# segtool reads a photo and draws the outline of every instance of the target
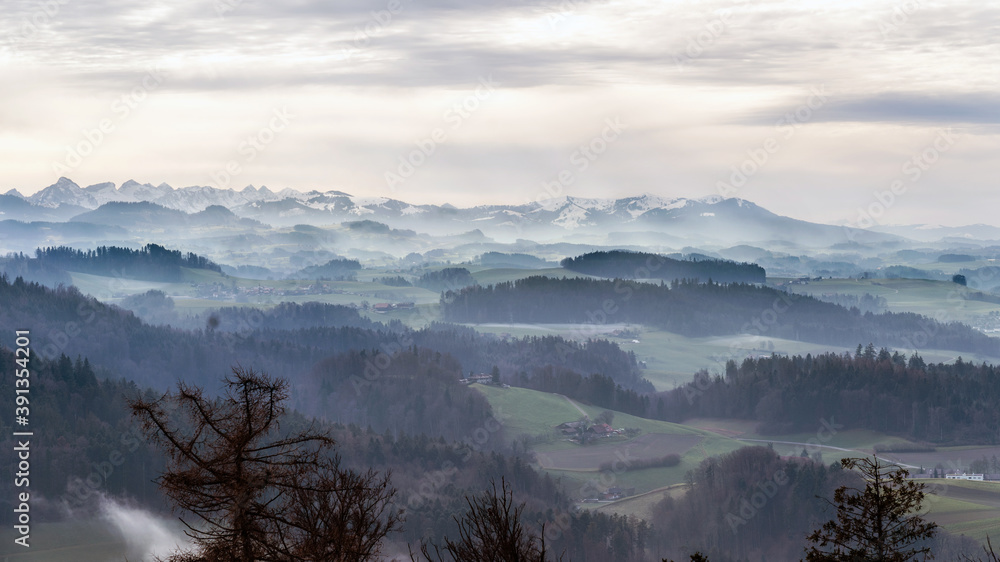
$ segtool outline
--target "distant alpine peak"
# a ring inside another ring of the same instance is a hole
[[[301,191],[286,187],[277,191],[261,186],[248,185],[240,189],[197,186],[175,188],[165,182],[155,185],[130,179],[117,187],[111,181],[82,188],[70,179],[62,177],[54,184],[24,199],[38,206],[54,208],[64,205],[92,210],[110,202],[152,202],[169,209],[190,213],[198,213],[212,206],[220,206],[240,214],[242,209],[258,209],[267,214],[269,209],[279,209],[283,213],[321,213],[347,217],[400,218],[440,211],[450,212],[460,210],[450,205],[414,205],[407,202],[380,196],[360,196],[333,189]],[[729,199],[716,195],[699,198],[673,197],[648,193],[610,198],[564,195],[524,205],[506,204],[482,205],[461,210],[470,220],[508,222],[539,221],[570,230],[592,225],[624,221],[629,222],[692,213],[705,217],[718,211],[707,207],[720,205],[755,208],[753,204],[742,199]]]

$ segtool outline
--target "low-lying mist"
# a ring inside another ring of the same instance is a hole
[[[172,521],[145,510],[106,497],[101,500],[100,517],[109,524],[110,529],[118,535],[124,543],[127,561],[153,561],[158,556],[162,558],[174,551],[189,546],[189,538],[184,534],[182,525],[176,520]],[[121,557],[113,556],[107,560],[121,561]]]

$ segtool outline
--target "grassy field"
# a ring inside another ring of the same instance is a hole
[[[937,479],[926,481],[932,490],[925,500],[928,519],[937,523],[949,532],[965,535],[976,540],[984,542],[988,534],[996,547],[1000,535],[1000,483],[953,481]]]
[[[670,389],[690,381],[694,373],[702,369],[721,373],[727,360],[770,354],[797,355],[853,351],[849,348],[759,336],[739,335],[693,338],[644,326],[624,324],[515,324],[489,323],[470,325],[479,332],[517,337],[555,335],[580,340],[595,337],[608,338],[636,355],[644,364],[643,374],[659,390]],[[1000,310],[1000,305],[959,298],[973,294],[971,290],[950,282],[904,279],[890,280],[826,279],[788,287],[797,292],[819,295],[824,293],[871,294],[885,297],[890,310],[918,312],[942,319],[968,322]],[[385,302],[416,302],[419,309],[393,311],[385,314],[367,313],[373,319],[383,321],[397,319],[414,328],[421,328],[440,317],[437,293],[416,287],[393,287],[371,282],[380,274],[367,271],[360,281],[327,282],[331,292],[325,294],[248,296],[246,304],[267,308],[282,301],[297,302],[313,301],[344,305]],[[72,274],[73,281],[82,291],[106,300],[154,289],[162,290],[174,298],[178,312],[182,314],[202,313],[207,309],[236,304],[231,300],[200,299],[194,284],[218,282],[227,287],[269,287],[278,292],[306,288],[312,281],[290,280],[262,281],[223,276],[207,270],[185,270],[186,281],[182,283],[161,283],[118,279],[76,273]],[[569,276],[577,274],[561,268],[538,269],[488,268],[474,271],[474,276],[481,285],[512,280],[534,275]],[[960,355],[954,352],[922,348],[920,352],[927,362],[952,362]],[[638,337],[615,337],[613,331],[625,328],[640,332]],[[978,363],[996,359],[967,353],[961,355],[967,361]]]
[[[473,385],[487,398],[504,427],[506,436],[513,440],[522,435],[548,437],[535,445],[534,449],[541,466],[551,466],[546,471],[565,480],[573,493],[585,494],[595,488],[603,490],[611,486],[634,487],[640,493],[683,482],[685,474],[707,457],[727,453],[747,445],[717,434],[692,427],[641,418],[618,412],[614,413],[612,427],[638,428],[642,431],[638,437],[631,439],[610,439],[603,443],[583,446],[568,442],[554,431],[555,425],[579,419],[585,413],[593,419],[604,409],[572,402],[563,396],[518,388],[503,389],[491,386]],[[683,453],[679,466],[627,471],[627,460],[666,455],[671,452]],[[602,473],[597,470],[602,462],[618,462],[615,471]]]
[[[486,323],[482,324],[465,324],[481,332],[515,337],[559,335],[569,339],[582,340],[593,337],[601,337],[616,343],[624,350],[634,352],[638,360],[645,363],[641,375],[651,381],[657,390],[668,390],[690,382],[697,371],[705,369],[712,373],[723,373],[726,361],[732,359],[738,362],[747,357],[777,355],[797,355],[854,352],[853,348],[758,336],[738,335],[694,338],[635,324],[525,324]],[[920,349],[920,355],[928,362],[952,362],[960,355],[967,361],[978,363],[985,361],[992,363],[996,359],[974,354],[928,349]],[[624,329],[640,332],[638,337],[617,337],[612,332]]]
[[[804,285],[788,285],[787,289],[799,294],[808,294],[818,297],[825,293],[839,293],[861,296],[865,293],[886,298],[889,311],[900,312],[914,312],[946,321],[956,321],[968,323],[978,316],[983,316],[995,311],[1000,311],[1000,304],[964,299],[974,296],[978,291],[947,281],[922,280],[918,279],[825,279],[817,281],[810,281]],[[768,279],[770,284],[788,281],[785,279]]]
[[[659,488],[643,494],[608,503],[590,504],[582,504],[583,506],[603,513],[621,515],[632,515],[651,522],[653,518],[653,508],[668,495],[675,498],[683,496],[687,490],[687,484],[678,484],[663,488]]]
[[[697,418],[684,421],[684,425],[716,432],[726,436],[750,439],[808,442],[812,438],[825,445],[868,452],[877,444],[886,444],[915,445],[910,441],[875,431],[855,429],[847,430],[837,428],[837,419],[826,420],[825,425],[822,420],[817,420],[816,431],[781,435],[762,435],[756,432],[758,422],[751,420],[718,419],[710,418]]]

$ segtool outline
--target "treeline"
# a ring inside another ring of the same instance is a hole
[[[353,259],[339,258],[335,258],[323,264],[310,266],[304,268],[293,274],[289,275],[289,279],[307,279],[352,280],[356,279],[356,272],[362,268],[360,261]]]
[[[954,364],[927,364],[916,354],[910,357],[868,346],[854,354],[833,354],[747,359],[738,365],[733,360],[727,364],[725,376],[710,377],[704,372],[689,384],[659,395],[667,421],[680,421],[693,417],[714,417],[758,420],[761,433],[819,432],[830,426],[848,429],[863,428],[934,444],[996,444],[1000,438],[1000,368],[989,365],[976,365],[957,359]]]
[[[887,301],[884,297],[872,295],[868,293],[861,295],[856,295],[840,293],[829,293],[820,295],[812,294],[810,295],[822,301],[834,304],[849,309],[854,308],[858,309],[861,313],[882,313],[888,309]]]
[[[460,289],[477,283],[467,268],[443,268],[437,271],[428,271],[421,275],[414,283],[415,286],[427,289],[436,292]]]
[[[402,287],[409,287],[414,285],[410,281],[402,276],[387,276],[374,279],[374,282],[389,286]]]
[[[523,372],[515,384],[522,387],[544,392],[560,394],[584,403],[641,417],[666,417],[662,407],[658,412],[650,409],[652,388],[644,392],[625,388],[609,377],[599,374],[584,376],[573,370],[546,365],[533,371],[531,375]]]
[[[761,266],[751,263],[738,263],[733,261],[708,258],[680,260],[656,254],[622,250],[589,252],[574,258],[565,258],[559,263],[562,267],[574,271],[591,275],[619,279],[662,279],[667,281],[689,279],[703,282],[712,281],[720,283],[765,283],[766,272]]]
[[[21,253],[5,257],[3,271],[12,276],[18,275],[49,284],[56,282],[68,282],[69,276],[64,273],[70,271],[102,276],[144,280],[169,281],[181,281],[184,275],[181,268],[200,269],[222,273],[221,266],[199,255],[170,250],[156,244],[149,244],[138,250],[122,247],[102,246],[92,250],[80,250],[63,246],[36,249],[34,258]]]
[[[534,277],[488,286],[475,286],[445,293],[440,302],[445,320],[457,322],[495,322],[600,324],[625,322],[649,325],[691,337],[737,334],[749,334],[842,346],[852,346],[860,340],[876,342],[880,346],[909,349],[920,348],[944,349],[1000,357],[1000,341],[957,322],[944,323],[913,313],[863,313],[812,298],[748,284],[723,284],[682,281],[659,285],[626,280]]]

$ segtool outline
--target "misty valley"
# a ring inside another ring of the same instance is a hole
[[[11,477],[0,485],[5,556],[13,560],[133,560],[180,551],[203,557],[227,541],[261,548],[247,560],[467,559],[488,544],[505,560],[641,561],[676,560],[822,560],[821,530],[838,517],[837,494],[890,475],[900,496],[918,484],[924,495],[897,514],[916,525],[903,544],[941,560],[978,559],[1000,531],[1000,329],[1000,228],[858,228],[826,225],[780,216],[741,198],[670,199],[649,195],[615,199],[554,198],[525,204],[457,208],[325,192],[108,183],[82,187],[64,178],[33,195],[0,194],[0,375],[3,381],[3,464]],[[230,514],[239,512],[263,538],[239,542]]]

